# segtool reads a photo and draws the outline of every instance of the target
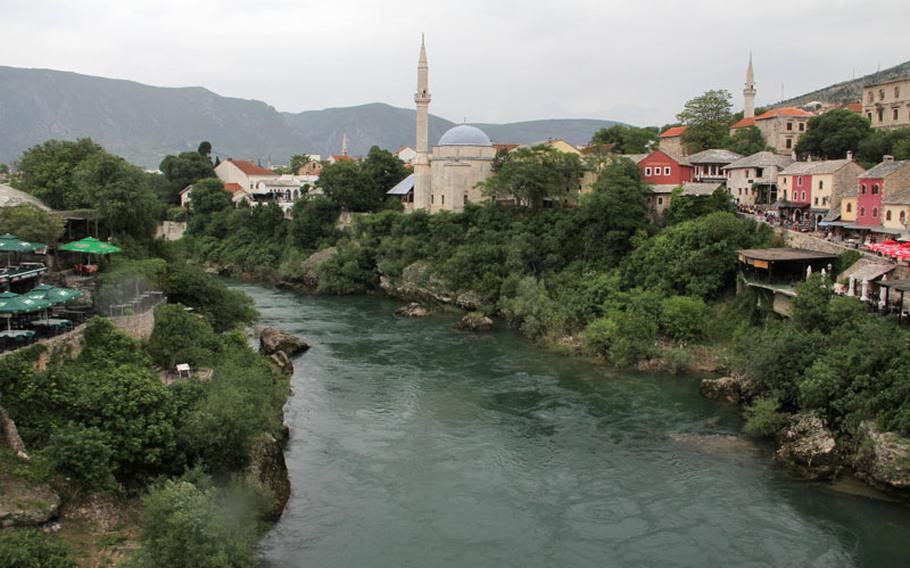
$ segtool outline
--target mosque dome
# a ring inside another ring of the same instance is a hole
[[[464,124],[453,127],[443,134],[437,145],[440,146],[452,145],[475,146],[493,146],[490,138],[481,129],[469,125]]]

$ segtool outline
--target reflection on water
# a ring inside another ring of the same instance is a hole
[[[695,380],[645,374],[616,374],[589,363],[542,352],[508,331],[476,335],[453,331],[454,315],[417,320],[395,319],[393,302],[376,298],[315,298],[244,286],[256,300],[265,322],[304,336],[315,346],[295,363],[294,394],[285,413],[293,432],[287,455],[294,493],[284,516],[262,542],[262,556],[271,567],[521,566],[896,566],[910,563],[905,543],[910,517],[904,507],[792,479],[771,461],[769,451],[739,437],[740,421],[732,409],[700,398]]]

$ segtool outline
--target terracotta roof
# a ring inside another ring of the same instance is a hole
[[[610,152],[616,145],[612,143],[607,143],[605,144],[591,145],[587,145],[579,148],[580,152],[584,155],[588,155],[596,152],[597,151]]]
[[[510,152],[519,146],[518,144],[493,144],[493,146],[497,152],[503,151],[506,152]]]
[[[350,156],[346,155],[333,155],[331,156],[334,161],[351,161],[353,160]]]
[[[671,127],[659,135],[661,138],[665,138],[676,137],[680,136],[687,130],[688,126],[674,126],[676,127]]]
[[[241,185],[237,183],[224,183],[224,189],[234,194],[245,191]]]
[[[764,120],[783,116],[794,117],[810,117],[814,116],[813,113],[794,107],[782,107],[784,108],[772,109],[756,117],[755,120]]]
[[[271,176],[276,176],[278,175],[274,172],[245,160],[239,160],[229,159],[225,161],[232,163],[246,175],[253,175],[262,176],[266,175]]]
[[[729,128],[734,129],[742,128],[755,125],[755,117],[745,118],[741,119],[735,123]]]
[[[851,103],[847,104],[846,108],[854,112],[858,113],[862,113],[862,103],[860,102],[853,102],[855,103]]]

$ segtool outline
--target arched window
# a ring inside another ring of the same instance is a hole
[[[878,217],[878,211],[877,207],[873,207],[872,212],[872,216],[874,217]]]
[[[879,193],[879,185],[877,184],[873,184],[872,187],[871,193],[874,195]]]
[[[891,221],[892,217],[892,211],[890,210],[886,210],[885,219],[887,221]]]
[[[899,216],[899,222],[903,224],[904,223],[906,222],[906,212],[903,210],[901,210]]]
[[[861,194],[865,194],[866,192],[866,188],[865,184],[861,184],[860,187],[860,192]]]
[[[847,202],[849,203],[846,204],[846,212],[850,213],[851,211],[852,213],[852,203]]]
[[[865,208],[863,207],[861,207],[859,213],[861,217],[865,216],[866,215]]]
[[[801,198],[804,202],[807,198],[807,195],[805,191],[804,190],[801,194]]]

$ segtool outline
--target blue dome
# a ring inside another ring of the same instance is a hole
[[[493,146],[490,138],[480,129],[470,125],[462,124],[452,128],[442,135],[437,145],[441,146],[450,145],[481,146]]]

